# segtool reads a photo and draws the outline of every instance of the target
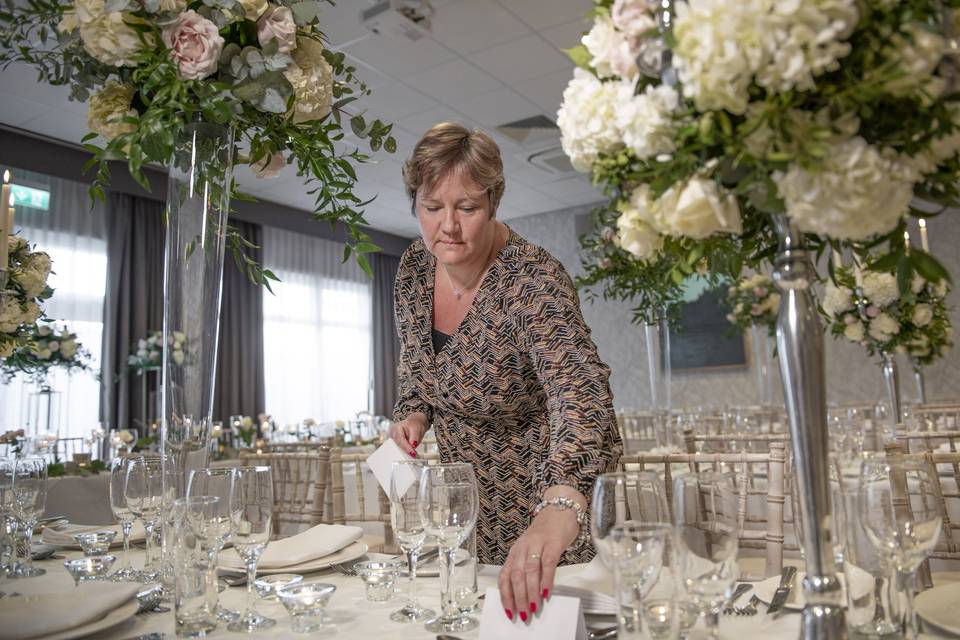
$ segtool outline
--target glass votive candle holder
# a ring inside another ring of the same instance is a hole
[[[74,539],[80,546],[85,556],[90,557],[97,556],[101,556],[107,553],[113,541],[117,534],[115,531],[97,531],[95,532],[87,532],[74,535]]]
[[[281,587],[276,590],[277,597],[290,614],[292,631],[299,633],[311,633],[322,629],[326,622],[325,608],[330,598],[336,589],[335,585],[324,583],[298,583]]]
[[[296,574],[275,574],[262,577],[255,580],[254,585],[259,597],[266,600],[277,601],[277,591],[283,587],[298,584],[303,581],[303,576]]]
[[[102,555],[100,556],[86,557],[67,560],[64,561],[64,565],[69,574],[73,577],[76,587],[83,581],[104,579],[117,558],[111,555]]]
[[[394,584],[398,576],[406,567],[406,563],[397,561],[367,561],[355,564],[354,569],[359,577],[363,580],[366,586],[366,597],[368,601],[379,602],[391,600],[395,595]]]

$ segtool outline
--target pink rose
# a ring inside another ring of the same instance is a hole
[[[612,268],[612,260],[608,257],[604,257],[599,261],[598,266],[602,269],[606,270]]]
[[[188,10],[182,14],[172,23],[163,28],[162,37],[165,44],[171,51],[171,58],[177,63],[180,76],[185,79],[192,80],[203,79],[217,70],[220,55],[224,42],[215,24],[192,10]]]
[[[874,305],[870,305],[866,310],[866,315],[871,318],[877,317],[880,313],[880,309]]]
[[[849,314],[845,316],[844,317],[844,322],[846,325],[850,325],[857,321],[857,319],[854,315],[850,314]]]
[[[296,47],[296,26],[290,8],[282,6],[272,6],[259,18],[257,33],[260,45],[264,46],[273,40],[277,40],[279,52],[289,52]]]
[[[282,153],[278,152],[271,155],[266,155],[258,161],[250,165],[252,171],[257,178],[271,178],[275,177],[279,174],[285,163],[284,157]]]
[[[763,314],[763,308],[758,304],[753,304],[750,311],[751,315],[755,316],[759,316]]]
[[[654,14],[656,8],[655,3],[648,0],[616,0],[611,11],[611,18],[616,28],[630,38],[635,38],[652,29],[656,28],[657,24]]]
[[[765,287],[756,287],[753,291],[754,297],[761,298],[766,297],[769,292]]]

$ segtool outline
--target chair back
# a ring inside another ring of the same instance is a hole
[[[241,464],[270,466],[272,470],[274,498],[273,523],[274,537],[287,536],[325,521],[324,506],[330,472],[331,450],[325,447],[318,447],[311,451],[289,452],[241,452]]]

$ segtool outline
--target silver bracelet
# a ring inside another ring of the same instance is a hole
[[[580,531],[575,542],[580,543],[587,539],[587,531],[585,525],[587,518],[587,512],[577,502],[569,498],[559,496],[549,499],[542,499],[532,512],[535,518],[544,507],[554,507],[561,511],[566,510],[573,510],[575,514]]]

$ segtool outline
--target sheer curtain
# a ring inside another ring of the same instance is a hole
[[[266,409],[282,426],[310,418],[323,422],[348,418],[369,407],[371,368],[371,279],[351,260],[341,262],[343,250],[339,243],[292,232],[265,227],[263,231],[263,259],[265,268],[271,269],[282,281],[272,285],[276,296],[264,291],[264,361]]]
[[[99,202],[91,209],[87,185],[12,168],[13,183],[49,191],[49,210],[43,210],[20,206],[16,208],[15,230],[32,244],[51,255],[53,271],[48,282],[56,291],[45,305],[46,315],[61,325],[65,324],[78,335],[78,340],[92,355],[93,372],[80,372],[68,375],[61,369],[52,370],[48,380],[52,389],[60,392],[59,425],[60,437],[79,437],[98,425],[99,415],[99,383],[95,375],[100,366],[104,293],[107,263],[104,207]],[[0,383],[0,422],[5,429],[27,428],[29,394],[37,389],[21,375],[6,384]]]

